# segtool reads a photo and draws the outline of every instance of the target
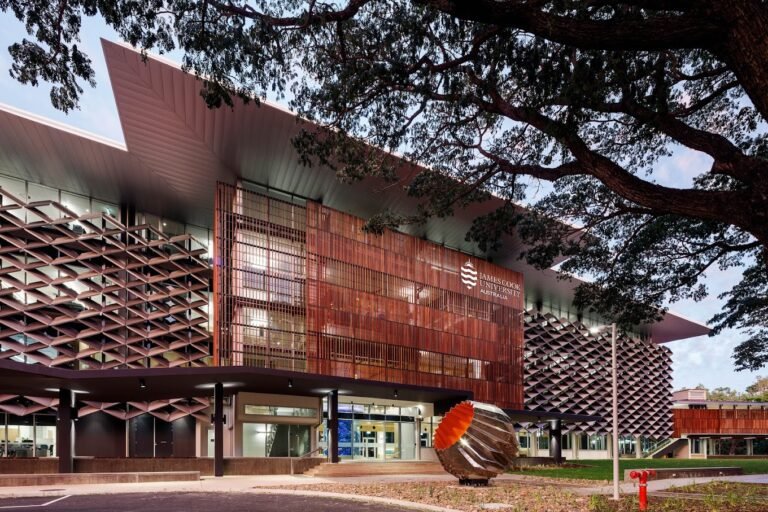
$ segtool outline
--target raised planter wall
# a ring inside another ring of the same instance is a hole
[[[648,480],[656,480],[682,478],[713,477],[722,476],[744,475],[742,467],[700,467],[698,468],[671,468],[655,469],[655,476],[649,476]],[[624,470],[624,480],[628,482],[633,481],[630,477],[631,470]],[[636,469],[633,471],[641,471],[641,469]]]
[[[512,468],[517,468],[537,466],[541,466],[558,465],[553,457],[520,457],[513,460]],[[565,458],[562,458],[562,462],[565,462]]]

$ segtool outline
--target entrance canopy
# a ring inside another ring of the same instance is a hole
[[[274,394],[309,396],[323,396],[334,390],[340,395],[364,396],[374,398],[407,400],[417,402],[449,405],[463,400],[472,399],[472,393],[468,391],[393,384],[383,382],[252,367],[232,366],[94,370],[74,370],[31,365],[9,360],[0,360],[0,388],[3,394],[23,395],[45,397],[58,397],[59,389],[71,389],[81,400],[106,402],[125,401],[143,401],[213,395],[215,383],[222,383],[226,394],[243,391]]]

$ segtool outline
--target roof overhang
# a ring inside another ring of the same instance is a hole
[[[316,201],[335,209],[364,217],[388,210],[409,214],[417,212],[418,200],[408,196],[404,189],[417,169],[405,163],[399,171],[401,180],[396,186],[378,179],[367,179],[351,184],[342,184],[330,168],[302,166],[291,140],[302,130],[296,116],[281,106],[266,102],[236,103],[234,108],[208,109],[199,93],[200,83],[195,76],[183,72],[178,65],[150,54],[146,59],[132,47],[103,40],[102,44],[125,140],[124,145],[0,105],[0,172],[116,204],[134,203],[138,210],[200,226],[212,226],[216,182],[251,182]],[[464,237],[475,219],[500,207],[502,199],[493,198],[460,210],[450,218],[433,218],[423,225],[403,227],[403,231],[462,251],[491,259],[496,264],[523,273],[529,302],[543,301],[567,312],[571,307],[573,291],[580,281],[558,279],[556,272],[535,270],[518,257],[525,247],[516,236],[504,236],[499,251],[484,253]],[[668,312],[663,321],[649,327],[652,338],[659,343],[708,334],[709,327]]]

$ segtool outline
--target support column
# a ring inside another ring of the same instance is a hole
[[[58,460],[58,469],[59,473],[74,473],[74,446],[73,423],[76,415],[76,411],[74,407],[74,395],[70,389],[59,389],[59,403],[57,413],[56,437]]]
[[[746,439],[746,446],[747,456],[752,456],[754,455],[753,448],[753,439]]]
[[[214,427],[214,477],[222,477],[224,474],[224,456],[223,429],[224,425],[223,402],[223,383],[216,383],[214,389],[214,413],[213,417]]]
[[[560,419],[549,420],[549,454],[554,460],[556,464],[562,462],[562,446],[561,439],[562,431]]]
[[[577,433],[571,433],[571,441],[572,451],[571,449],[572,456],[572,460],[579,460],[580,456],[579,454],[580,450],[581,436],[585,434]]]
[[[415,445],[414,456],[415,460],[421,460],[421,435],[422,421],[418,416],[415,420]]]
[[[338,390],[332,390],[328,396],[328,414],[327,429],[329,438],[328,441],[328,452],[330,463],[339,463],[339,449],[338,428],[339,424],[338,415]]]
[[[641,436],[637,435],[639,436],[635,436],[635,455],[637,459],[643,458],[642,457],[642,447]]]

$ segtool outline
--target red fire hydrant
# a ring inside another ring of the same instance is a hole
[[[649,470],[631,471],[629,475],[631,479],[639,479],[639,511],[647,511],[647,482],[649,476],[655,476],[656,472],[653,469]]]

